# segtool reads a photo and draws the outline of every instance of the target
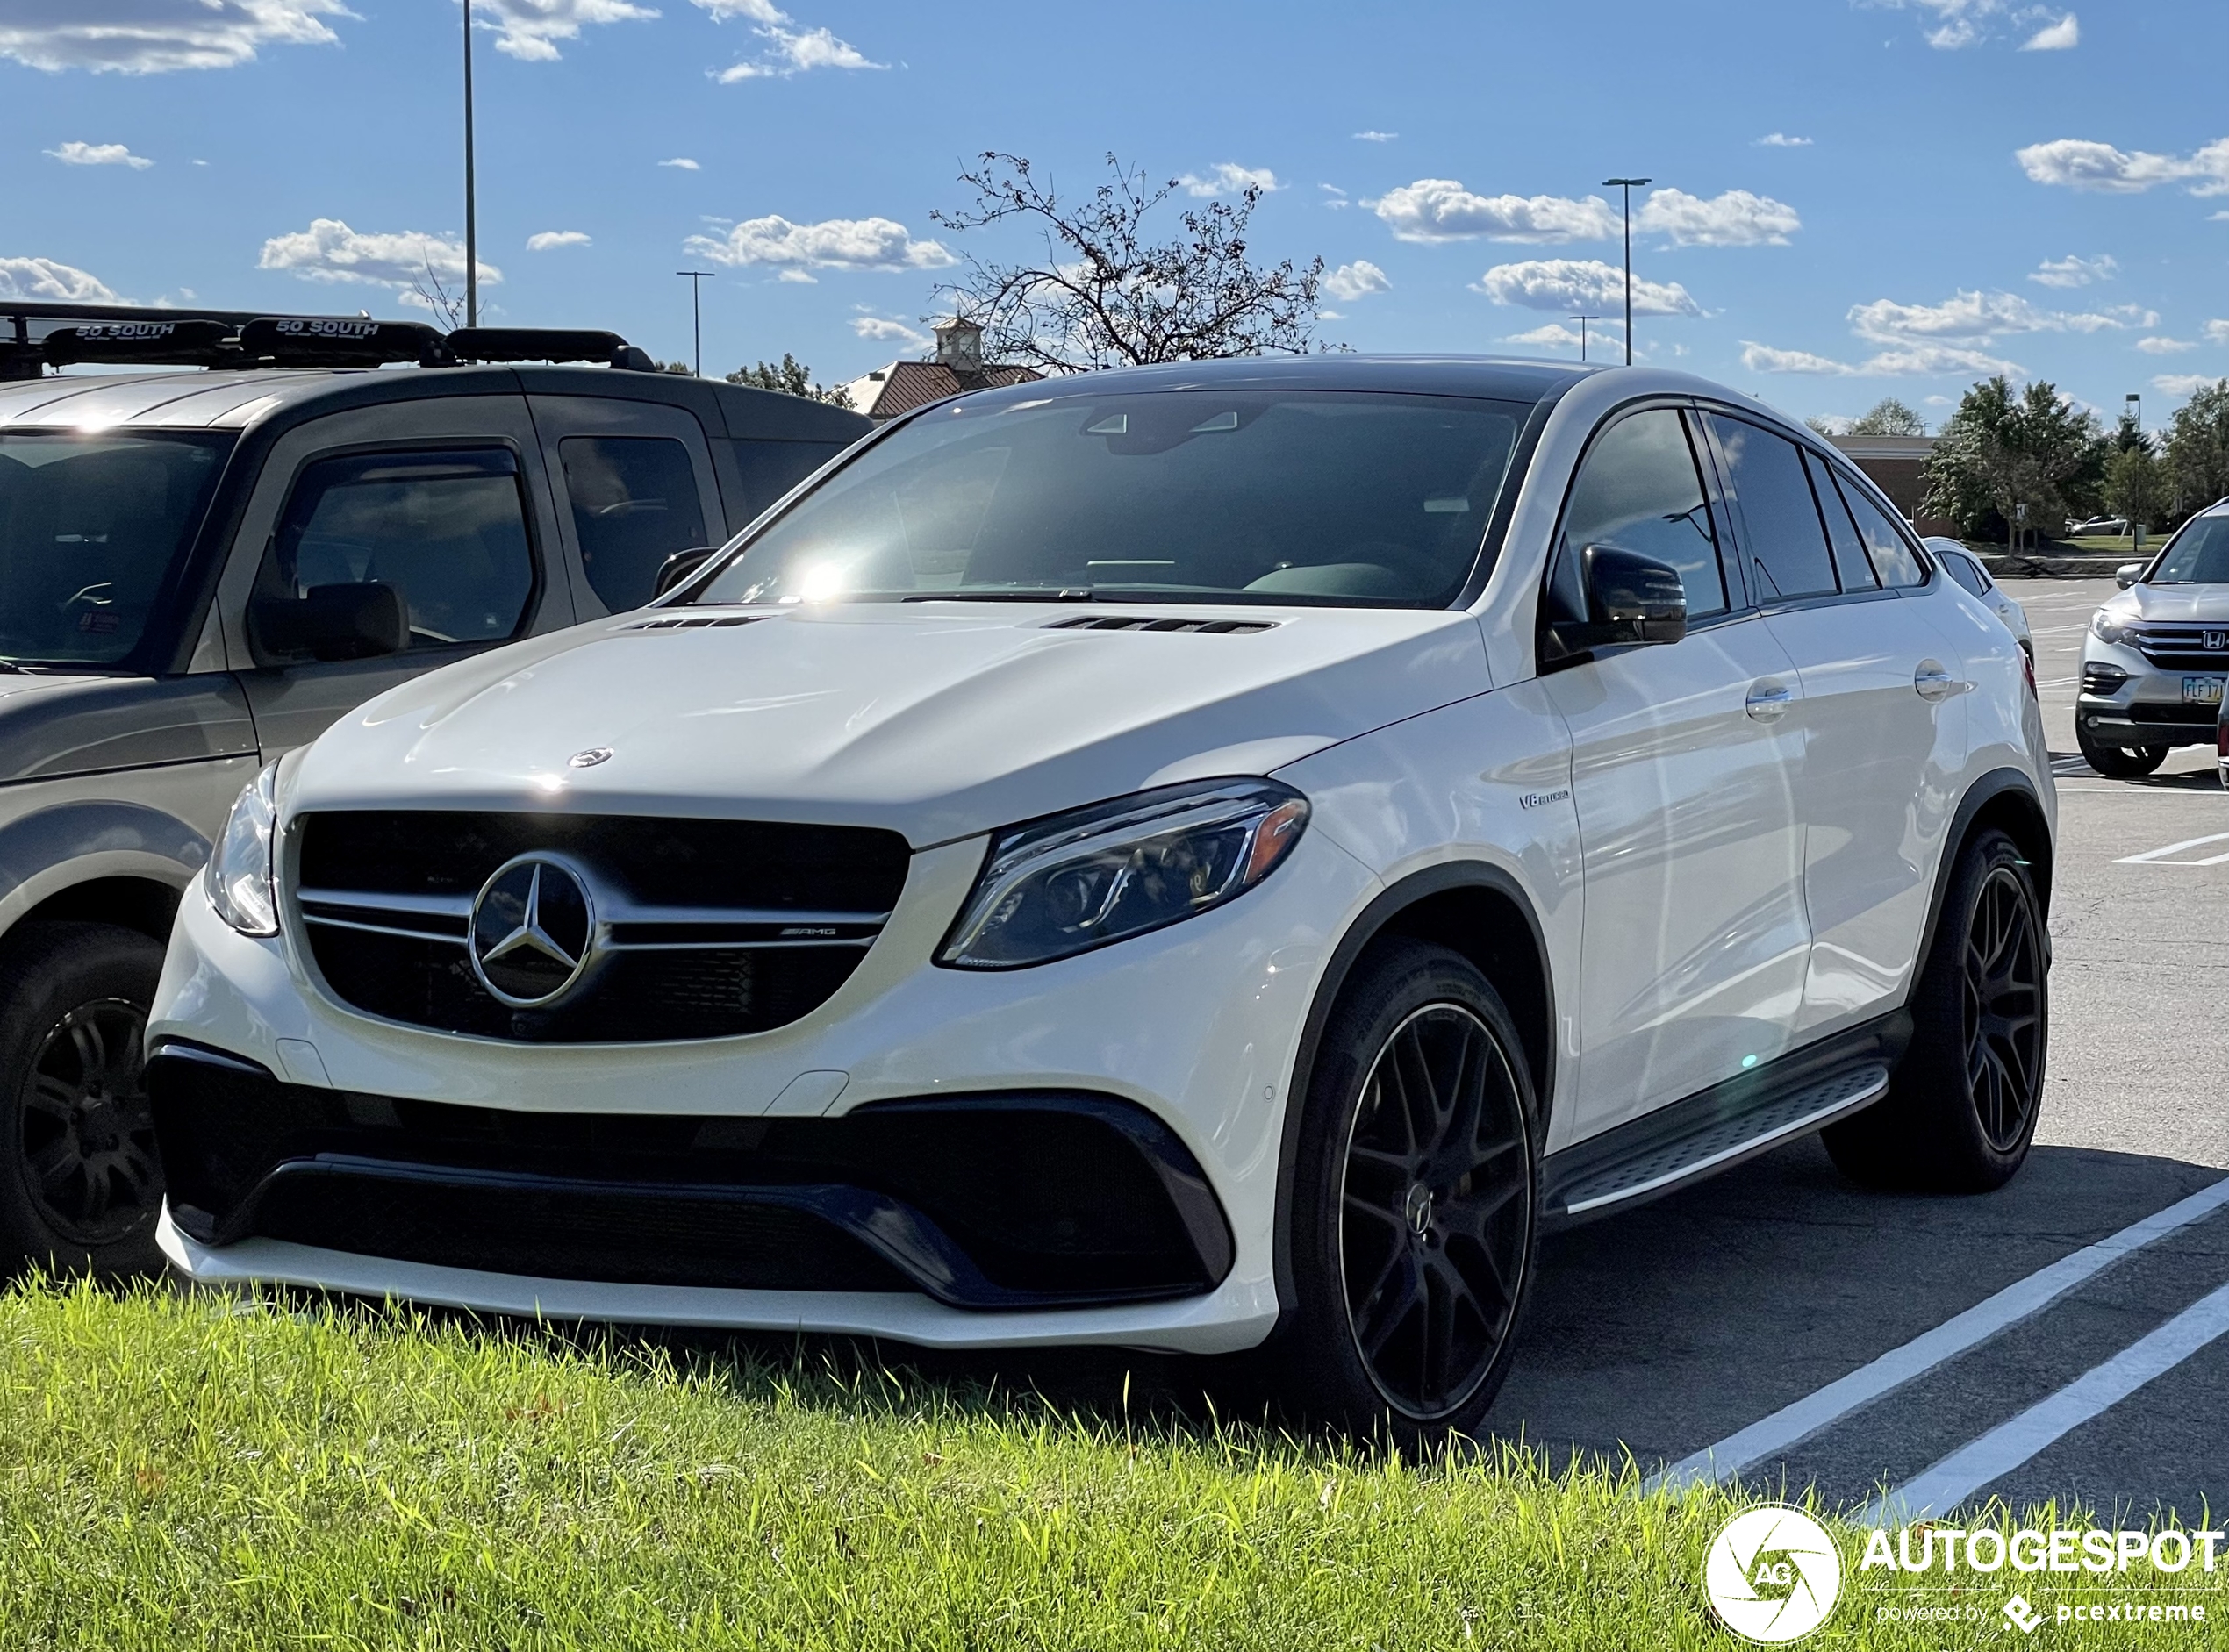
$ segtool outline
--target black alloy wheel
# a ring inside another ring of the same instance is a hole
[[[2039,1095],[2043,1062],[2043,956],[2029,891],[2012,867],[1993,867],[1977,893],[1965,950],[1963,1006],[1968,1082],[1983,1136],[1996,1153],[2011,1153],[2026,1136]]]
[[[111,1244],[152,1219],[159,1209],[162,1188],[143,1071],[146,1010],[139,1004],[109,998],[71,1007],[47,1034],[25,1076],[18,1113],[21,1157],[30,1196],[44,1222],[57,1234],[89,1248]]]
[[[1417,1421],[1437,1421],[1461,1407],[1484,1382],[1516,1317],[1532,1233],[1529,1139],[1508,1056],[1484,1020],[1465,1005],[1442,1002],[1416,1011],[1394,1031],[1373,1062],[1348,1143],[1340,1205],[1340,1255],[1349,1326],[1373,1381],[1388,1401]]]

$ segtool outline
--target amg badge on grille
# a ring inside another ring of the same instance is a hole
[[[490,993],[504,1004],[520,1009],[551,1005],[577,983],[589,963],[595,928],[593,903],[586,880],[567,863],[541,855],[527,855],[506,862],[486,881],[473,905],[469,939],[472,969]]]

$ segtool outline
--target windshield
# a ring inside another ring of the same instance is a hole
[[[122,662],[136,648],[172,571],[191,541],[233,438],[197,433],[158,433],[111,431],[0,432],[0,657],[25,662],[107,665]]]
[[[693,598],[701,604],[770,603],[851,598],[1118,597],[1122,601],[1238,601],[1442,607],[1456,600],[1477,560],[1527,404],[1456,397],[1362,393],[1197,390],[1013,402],[960,401],[918,418],[871,447],[770,525]]]
[[[2147,583],[2229,583],[2229,517],[2208,517],[2192,518],[2169,545]]]

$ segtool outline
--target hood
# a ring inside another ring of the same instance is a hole
[[[2119,619],[2229,623],[2229,584],[2211,583],[2138,585],[2115,594],[2103,606]]]
[[[167,679],[35,672],[0,674],[0,781],[36,780],[253,754],[258,747],[245,696],[230,676],[205,674]]]
[[[373,701],[316,741],[293,776],[288,809],[354,807],[520,808],[748,818],[888,826],[922,847],[1155,784],[1229,774],[1263,774],[1337,742],[1489,688],[1481,635],[1469,614],[1436,611],[937,603],[834,604],[809,609],[649,611],[517,645],[419,678]],[[1267,628],[1222,633],[1074,628],[1114,619],[1229,621]],[[568,760],[598,747],[612,755],[580,769]],[[722,623],[672,629],[680,619]]]

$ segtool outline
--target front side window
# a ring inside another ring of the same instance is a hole
[[[12,661],[61,664],[111,664],[125,661],[137,648],[174,571],[192,542],[233,439],[195,433],[92,432],[0,432],[0,655]]]
[[[2147,583],[2229,583],[2229,517],[2206,517],[2193,518],[2171,542]]]
[[[589,583],[606,608],[619,613],[650,601],[661,566],[671,554],[708,544],[694,471],[685,445],[671,438],[569,437],[558,444],[568,500]]]
[[[1759,601],[1788,600],[1837,592],[1838,587],[1820,514],[1805,473],[1803,454],[1795,442],[1742,420],[1715,414],[1709,416],[1727,467],[1727,486],[1739,511],[1742,540]]]
[[[1365,393],[1198,390],[956,403],[914,420],[868,447],[758,533],[693,599],[704,603],[779,603],[839,598],[1014,598],[1114,595],[1124,601],[1229,601],[1444,608],[1458,598],[1476,564],[1528,405],[1461,397]]]
[[[1701,477],[1682,417],[1673,409],[1654,409],[1623,417],[1596,438],[1588,449],[1569,497],[1550,588],[1552,603],[1565,618],[1578,619],[1586,615],[1579,556],[1589,545],[1609,545],[1649,556],[1681,572],[1690,619],[1723,612],[1729,607],[1717,544]]]
[[[297,478],[257,579],[258,602],[305,597],[319,586],[381,583],[397,588],[407,614],[412,649],[507,640],[520,628],[534,590],[534,566],[517,460],[507,447],[360,454],[315,461]]]

